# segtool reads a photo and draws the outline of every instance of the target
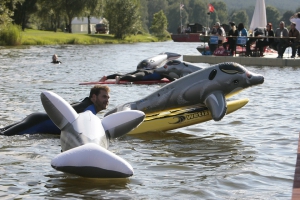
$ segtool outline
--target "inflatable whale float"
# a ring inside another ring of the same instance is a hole
[[[55,169],[60,171],[85,177],[96,178],[121,178],[128,177],[133,175],[133,168],[128,162],[115,154],[107,150],[109,144],[109,140],[115,138],[122,136],[135,128],[143,121],[145,116],[143,112],[139,111],[125,111],[106,117],[101,120],[90,111],[88,111],[78,114],[63,98],[52,92],[46,91],[41,93],[41,100],[44,108],[47,113],[56,126],[61,130],[61,137],[60,135],[62,153],[53,158],[50,165]]]
[[[176,59],[182,56],[181,55],[181,54],[174,53],[170,52],[163,52],[155,56],[145,59],[138,63],[137,68],[137,70],[144,69],[155,69],[162,66],[168,61]]]
[[[210,112],[213,120],[218,121],[222,119],[226,113],[227,108],[226,99],[235,94],[236,94],[249,87],[264,83],[264,77],[261,75],[252,73],[238,63],[228,62],[230,63],[222,63],[205,68],[192,73],[164,86],[155,92],[139,100],[120,105],[106,113],[105,116],[118,112],[126,110],[139,110],[144,112],[147,116],[176,109],[185,109],[206,106]]]
[[[183,62],[179,60],[170,60],[172,61],[168,61],[163,67],[156,68],[155,71],[156,72],[161,74],[165,74],[172,77],[177,79],[187,75],[194,72],[202,69],[201,67],[197,66],[194,65],[188,62]]]
[[[159,54],[143,60],[139,62],[136,68],[136,70],[151,70],[159,68],[165,65],[168,61],[176,59],[182,56],[181,55],[176,53],[167,52],[164,52]],[[168,79],[164,78],[160,80],[142,80],[134,81],[122,80],[117,84],[152,84],[167,83],[171,82]],[[84,82],[78,84],[80,85],[86,85],[105,84],[116,84],[116,80],[114,79],[109,79],[105,81],[100,81]]]

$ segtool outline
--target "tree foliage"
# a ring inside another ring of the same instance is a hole
[[[181,24],[185,26],[189,23],[198,23],[204,26],[211,26],[218,21],[222,24],[233,20],[237,24],[241,22],[244,23],[245,27],[249,27],[252,17],[254,11],[255,1],[225,0],[215,0],[211,1],[205,0],[113,0],[86,0],[85,1],[75,0],[0,0],[0,27],[12,23],[22,26],[23,30],[28,27],[55,31],[69,26],[68,32],[72,32],[71,27],[72,20],[76,17],[86,17],[90,20],[90,17],[105,17],[109,22],[110,33],[114,33],[116,38],[124,38],[128,35],[132,34],[148,32],[151,27],[158,27],[157,23],[165,23],[163,22],[154,22],[154,15],[161,11],[167,17],[167,30],[174,33]],[[284,1],[266,0],[267,21],[272,23],[274,28],[277,28],[280,20],[284,21],[289,25],[289,18],[292,13],[300,12],[300,7],[292,0],[286,0],[293,4],[287,12],[283,6]],[[208,2],[214,6],[215,11],[208,15]],[[184,4],[183,10],[180,10],[180,4]],[[91,33],[90,29],[87,33]],[[286,7],[290,5],[284,5]]]
[[[13,18],[15,23],[21,25],[22,30],[24,31],[29,21],[30,17],[30,15],[38,11],[37,6],[37,0],[25,0],[23,1],[18,1],[16,4],[15,11],[14,9],[14,14]]]
[[[167,29],[168,24],[167,19],[163,11],[162,10],[157,13],[154,14],[151,27],[150,28],[151,32],[155,35],[160,36],[164,36],[165,33]]]
[[[249,28],[249,24],[248,26],[249,22],[248,15],[247,15],[245,10],[241,10],[243,11],[238,11],[232,14],[234,15],[231,16],[231,20],[235,22],[237,26],[239,23],[243,23],[246,29]]]
[[[1,31],[1,27],[5,27],[12,22],[12,18],[10,18],[14,15],[13,14],[12,10],[9,9],[7,5],[9,2],[9,0],[2,0],[0,3],[0,29]]]
[[[116,38],[123,39],[128,35],[133,34],[135,29],[135,25],[139,25],[138,24],[139,19],[138,12],[137,0],[116,0],[112,1],[110,0],[106,0],[106,7],[104,13],[104,14],[109,22],[110,29],[110,33],[114,34]]]
[[[277,8],[276,8],[272,6],[267,6],[266,9],[267,21],[271,23],[272,23],[273,27],[274,30],[279,27],[280,15],[280,14]]]

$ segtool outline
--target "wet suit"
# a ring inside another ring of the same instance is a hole
[[[25,118],[21,121],[5,127],[1,129],[0,130],[1,135],[6,135],[8,136],[15,135],[30,134],[41,133],[60,134],[60,130],[52,121],[48,116],[46,113],[32,113]],[[71,105],[75,110],[78,113],[85,112],[83,111],[90,110],[93,114],[97,115],[96,109],[92,101],[87,97],[82,101],[80,102],[72,103]]]
[[[53,61],[50,63],[57,64],[61,64],[61,61]]]
[[[164,74],[160,74],[156,72],[152,69],[146,69],[144,70],[136,70],[136,71],[125,74],[115,74],[109,75],[108,74],[107,79],[115,79],[117,75],[118,76],[120,77],[120,80],[124,80],[133,82],[136,81],[156,80],[161,80],[162,78],[166,78],[171,81],[172,81],[176,80],[170,76]]]

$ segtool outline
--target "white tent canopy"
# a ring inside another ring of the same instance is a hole
[[[256,3],[254,12],[251,23],[249,30],[253,31],[255,28],[260,27],[266,27],[267,23],[266,14],[265,0],[256,0]]]

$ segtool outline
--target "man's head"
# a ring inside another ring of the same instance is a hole
[[[56,62],[58,59],[58,57],[55,53],[52,57],[53,62]]]
[[[296,27],[296,24],[292,22],[290,26],[293,31]]]
[[[218,22],[215,23],[216,28],[219,28],[220,27],[220,23]]]
[[[96,111],[97,113],[101,111],[102,110],[106,109],[108,105],[110,96],[109,95],[110,90],[108,86],[102,85],[96,85],[92,88],[91,88],[89,97],[90,99],[94,104],[96,108]]]
[[[285,22],[283,21],[281,21],[279,25],[280,25],[280,29],[283,29],[285,26]]]

